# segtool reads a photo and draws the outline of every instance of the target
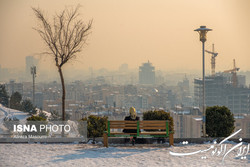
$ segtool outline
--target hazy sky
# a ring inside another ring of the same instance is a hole
[[[215,45],[215,49],[219,54],[216,60],[216,71],[222,71],[232,68],[233,64],[233,59],[236,59],[237,66],[244,70],[250,70],[250,0],[66,0],[0,0],[0,64],[2,68],[25,68],[25,56],[45,51],[46,47],[37,33],[31,28],[36,26],[37,22],[31,7],[39,7],[45,11],[50,19],[57,12],[59,12],[67,6],[70,7],[80,5],[82,6],[80,11],[82,19],[87,21],[93,19],[93,27],[91,35],[89,37],[88,44],[78,56],[77,61],[73,61],[67,68],[87,69],[90,67],[97,69],[101,68],[116,69],[123,63],[129,64],[129,68],[138,68],[143,62],[150,61],[159,70],[180,70],[201,69],[202,56],[201,55],[201,43],[199,39],[198,33],[193,31],[201,25],[205,25],[214,30],[208,33],[208,39],[206,43],[206,49],[211,50],[213,42]],[[210,72],[210,55],[206,55],[206,68]],[[42,59],[43,64],[48,66],[51,59],[45,56]]]

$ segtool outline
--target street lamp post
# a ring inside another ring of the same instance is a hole
[[[198,32],[200,36],[200,40],[202,43],[202,58],[203,56],[202,60],[203,70],[202,76],[203,84],[203,104],[202,108],[203,114],[203,137],[206,137],[206,115],[205,98],[205,42],[207,38],[206,35],[208,31],[212,31],[213,30],[205,27],[207,26],[200,26],[200,28],[193,30]]]

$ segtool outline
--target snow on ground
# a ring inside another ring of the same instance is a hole
[[[248,154],[244,160],[235,157],[236,151],[229,153],[225,160],[224,165],[222,163],[222,156],[211,156],[211,151],[204,154],[197,154],[186,156],[176,156],[170,155],[169,151],[182,153],[185,152],[191,152],[208,149],[212,144],[179,145],[172,147],[166,147],[166,145],[137,145],[133,146],[125,145],[116,146],[114,145],[108,148],[103,148],[105,147],[89,144],[0,144],[0,166],[9,167],[15,166],[22,167],[37,167],[41,166],[65,167],[80,166],[89,167],[112,166],[116,167],[123,166],[129,167],[134,166],[150,167],[171,166],[218,166],[250,166],[250,155]],[[228,148],[235,146],[232,144],[228,144]],[[202,159],[205,155],[207,159]]]
[[[26,120],[27,117],[29,117],[28,113],[23,112],[21,111],[8,108],[4,107],[1,103],[0,106],[0,120],[4,119],[4,117],[13,118],[15,117],[21,121],[22,120]]]
[[[64,167],[80,166],[89,167],[112,166],[116,167],[123,166],[140,166],[144,167],[177,166],[236,166],[250,166],[250,155],[248,154],[244,160],[235,157],[237,150],[234,150],[227,155],[223,165],[222,162],[222,156],[212,156],[211,151],[185,156],[178,156],[170,155],[170,151],[177,153],[188,153],[207,149],[211,146],[211,142],[205,144],[197,144],[179,145],[172,147],[168,147],[164,144],[152,145],[137,145],[133,147],[129,145],[112,145],[108,148],[105,148],[99,145],[85,144],[0,144],[0,167],[12,167],[16,166],[21,167],[36,167],[43,166]],[[6,108],[0,104],[0,133],[1,131],[1,124],[5,116],[11,118],[15,117],[24,122],[29,115],[23,112]],[[229,149],[235,146],[238,143],[227,143],[227,148]]]
[[[5,107],[1,104],[0,105],[0,134],[2,134],[6,129],[3,124],[3,119],[6,117],[13,119],[14,117],[18,119],[21,123],[25,123],[27,117],[29,117],[29,114],[21,111],[12,109]]]
[[[37,116],[41,113],[45,114],[45,116],[49,119],[51,117],[51,113],[47,112],[48,111],[41,110],[38,108],[36,108],[36,114],[35,115]]]

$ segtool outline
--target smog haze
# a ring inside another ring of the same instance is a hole
[[[0,42],[0,64],[2,68],[25,68],[25,57],[34,55],[39,58],[43,68],[49,68],[49,66],[54,66],[53,61],[50,56],[39,56],[35,54],[46,51],[46,46],[38,34],[33,28],[37,26],[38,22],[31,7],[38,7],[44,11],[51,22],[54,15],[66,8],[76,7],[80,3],[80,16],[86,23],[93,18],[93,27],[89,36],[87,42],[82,51],[75,60],[68,64],[65,68],[73,68],[86,70],[90,68],[97,69],[104,68],[112,70],[118,69],[121,64],[127,63],[130,68],[138,69],[141,64],[149,60],[155,66],[157,70],[181,70],[184,72],[187,70],[201,70],[202,62],[201,42],[199,40],[199,34],[193,30],[203,25],[214,30],[207,34],[206,50],[212,50],[212,44],[215,43],[215,51],[219,53],[216,62],[216,71],[222,71],[227,70],[233,67],[233,59],[236,59],[236,65],[242,70],[250,70],[250,1],[246,0],[178,0],[174,1],[170,0],[107,0],[103,1],[97,0],[73,0],[69,1],[63,0],[41,0],[37,1],[29,0],[1,0],[0,5],[0,17],[1,21]],[[210,70],[210,61],[211,55],[206,54],[206,69]]]

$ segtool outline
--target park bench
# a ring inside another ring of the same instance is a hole
[[[108,120],[106,123],[107,131],[104,132],[103,137],[104,146],[108,148],[108,137],[132,137],[130,136],[137,137],[162,137],[166,138],[169,137],[169,145],[173,145],[174,141],[173,134],[174,133],[169,131],[169,121],[167,120],[152,120],[136,121]],[[123,129],[132,129],[136,130],[136,133],[125,133],[124,134]]]

